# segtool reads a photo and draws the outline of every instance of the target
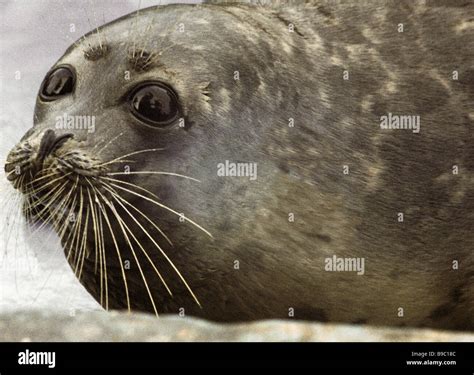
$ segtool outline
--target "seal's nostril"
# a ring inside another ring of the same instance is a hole
[[[53,152],[62,146],[68,139],[71,139],[75,136],[71,133],[69,133],[60,136],[55,139],[54,143],[51,148],[50,153]]]
[[[44,133],[39,146],[37,157],[37,161],[40,165],[49,153],[50,153],[51,147],[55,140],[55,134],[53,130],[48,129]]]
[[[44,133],[39,146],[38,154],[36,159],[37,163],[41,165],[45,158],[54,151],[63,145],[68,139],[73,138],[73,134],[70,133],[62,135],[58,137],[56,136],[54,130],[48,129]]]

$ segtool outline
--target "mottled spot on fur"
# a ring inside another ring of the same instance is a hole
[[[316,236],[318,239],[324,242],[328,242],[327,243],[331,242],[332,239],[331,238],[329,235],[321,234],[317,233]]]

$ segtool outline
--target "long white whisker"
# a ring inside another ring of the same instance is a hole
[[[113,183],[109,184],[113,186],[124,191],[126,191],[133,195],[138,196],[164,209],[170,212],[171,212],[189,222],[212,238],[213,238],[212,234],[207,230],[192,220],[186,217],[174,210],[161,203],[158,202],[143,195],[126,188],[125,188]]]
[[[157,243],[154,239],[148,232],[140,223],[126,208],[118,199],[117,201],[121,206],[129,215],[132,219],[140,228],[143,232],[153,243],[169,263],[182,281],[197,304],[201,306],[199,301],[190,287],[183,276],[166,253]],[[103,184],[108,191],[115,196],[119,196],[114,190],[106,186],[109,184]]]
[[[110,161],[105,162],[101,164],[99,164],[99,167],[111,164],[113,162],[115,162],[124,158],[142,153],[149,152],[153,152],[166,150],[163,148],[154,148],[152,149],[148,149],[137,151],[123,155],[114,159]]]
[[[108,176],[121,175],[138,175],[142,174],[155,175],[166,175],[180,177],[198,182],[202,182],[201,181],[195,178],[188,176],[176,173],[169,172],[151,171],[132,171],[128,172],[115,172],[107,173]]]

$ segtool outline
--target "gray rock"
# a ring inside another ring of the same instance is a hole
[[[474,333],[441,331],[426,329],[398,328],[389,328],[368,326],[284,321],[264,321],[236,324],[218,324],[194,318],[181,318],[174,316],[164,316],[159,318],[145,314],[130,314],[118,312],[82,312],[72,316],[62,313],[44,311],[38,311],[5,313],[0,316],[0,341],[145,341],[149,342],[162,341],[320,341],[328,342],[343,341],[357,342],[377,341],[439,341],[474,342]]]

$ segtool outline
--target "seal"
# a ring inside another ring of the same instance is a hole
[[[474,4],[467,2],[363,2],[348,4],[312,0],[300,5],[256,6],[245,4],[168,5],[143,9],[102,26],[75,42],[48,72],[37,96],[34,125],[9,154],[5,167],[8,178],[24,198],[24,212],[32,225],[50,225],[61,239],[67,259],[82,284],[105,309],[123,309],[198,316],[217,321],[243,321],[274,318],[464,329],[474,329],[474,191],[471,183],[474,177],[474,65]]]

